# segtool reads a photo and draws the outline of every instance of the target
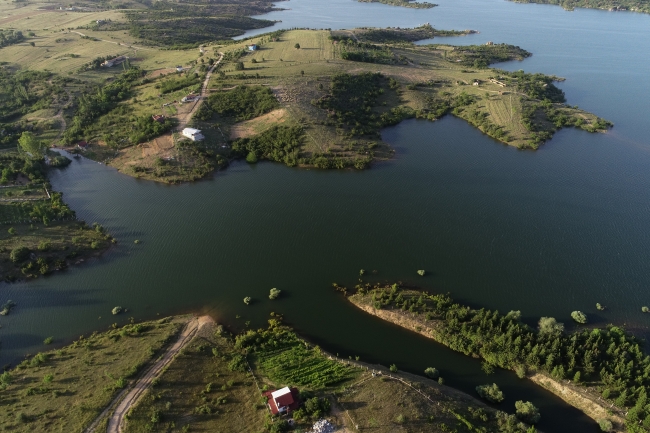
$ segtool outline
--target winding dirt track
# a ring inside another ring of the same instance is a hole
[[[102,420],[112,411],[108,423],[107,433],[121,433],[123,430],[125,417],[131,408],[137,404],[151,384],[154,379],[159,376],[163,369],[169,365],[177,354],[191,341],[196,334],[198,330],[208,323],[213,323],[213,320],[208,316],[201,316],[203,317],[194,318],[185,326],[178,339],[173,345],[168,348],[166,353],[160,358],[136,381],[134,385],[122,391],[83,433],[94,433]]]
[[[181,132],[187,125],[191,119],[194,114],[202,104],[206,94],[210,79],[215,68],[219,65],[223,58],[224,54],[223,52],[219,52],[220,57],[212,66],[207,73],[204,81],[201,88],[201,92],[199,98],[195,101],[193,106],[189,112],[179,117],[179,124],[177,128]]]

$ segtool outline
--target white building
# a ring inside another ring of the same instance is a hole
[[[193,141],[201,141],[205,138],[201,132],[202,131],[192,128],[185,128],[182,132],[183,136],[188,138]]]

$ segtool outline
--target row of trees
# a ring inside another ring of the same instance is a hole
[[[371,291],[373,305],[377,308],[399,309],[423,316],[425,320],[436,320],[433,335],[435,339],[455,350],[471,356],[480,357],[490,366],[514,370],[523,378],[527,371],[541,371],[558,380],[572,379],[577,384],[587,383],[599,386],[603,397],[623,409],[627,410],[628,432],[640,432],[650,428],[650,405],[647,399],[647,392],[650,385],[650,357],[643,352],[642,342],[619,327],[610,325],[604,329],[579,329],[572,333],[565,333],[564,325],[549,317],[541,319],[536,330],[521,322],[521,313],[515,310],[505,314],[486,309],[475,309],[456,303],[449,296],[441,294],[433,295],[424,292],[402,291],[394,284],[391,288],[377,287]]]

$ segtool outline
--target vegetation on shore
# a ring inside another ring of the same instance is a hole
[[[644,13],[650,13],[650,4],[643,0],[610,0],[606,1],[596,0],[510,0],[520,3],[534,3],[558,5],[562,6],[566,10],[572,11],[576,8],[583,8],[602,9],[612,11],[630,11]]]
[[[0,201],[0,247],[0,279],[4,281],[13,281],[23,278],[31,278],[67,268],[71,264],[80,262],[99,254],[109,247],[112,239],[98,223],[90,227],[85,222],[76,220],[74,212],[63,201],[62,194],[52,191],[48,182],[45,158],[63,158],[59,156],[35,158],[5,152],[0,158],[1,184],[0,193],[3,197]]]
[[[410,0],[356,0],[360,2],[373,3],[380,3],[393,6],[405,7],[409,8],[428,9],[439,5],[436,4],[422,1]]]
[[[396,28],[392,27],[386,28],[361,28],[349,30],[335,30],[331,32],[330,39],[339,42],[345,41],[366,42],[384,44],[390,44],[407,43],[431,39],[440,36],[461,36],[477,32],[470,30],[465,30],[461,31],[453,30],[443,30],[437,29],[429,24],[425,24],[420,26],[412,28]]]
[[[615,424],[618,416],[625,419],[625,426],[629,432],[643,432],[650,430],[650,406],[647,401],[647,394],[650,383],[650,358],[643,351],[642,342],[619,327],[613,326],[589,329],[580,328],[570,333],[564,333],[564,326],[552,318],[541,318],[538,329],[533,329],[520,321],[521,313],[515,310],[506,314],[484,309],[474,309],[457,303],[447,295],[435,294],[392,286],[359,286],[358,293],[348,297],[353,303],[384,318],[422,333],[455,350],[474,357],[481,357],[488,366],[513,370],[522,378],[529,374],[542,373],[550,380],[560,381],[568,379],[581,393],[590,397],[593,404],[598,405],[601,398],[612,404],[614,415],[611,419]],[[380,311],[387,311],[391,315],[382,315]]]
[[[13,369],[0,374],[0,387],[2,395],[0,399],[0,428],[7,431],[22,432],[49,431],[81,431],[91,423],[123,388],[152,360],[156,359],[166,345],[178,332],[186,318],[174,318],[138,324],[128,324],[121,327],[114,325],[111,330],[80,338],[71,344],[59,349],[40,353],[29,357]]]

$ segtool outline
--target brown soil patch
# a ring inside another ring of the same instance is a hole
[[[167,134],[156,138],[150,142],[141,144],[142,152],[142,157],[152,156],[157,155],[161,156],[166,154],[170,150],[174,147],[173,139],[171,134]]]
[[[278,109],[259,117],[233,125],[231,129],[230,138],[233,140],[240,138],[247,138],[265,131],[274,125],[284,123],[286,120],[285,116],[286,114],[286,109]]]

